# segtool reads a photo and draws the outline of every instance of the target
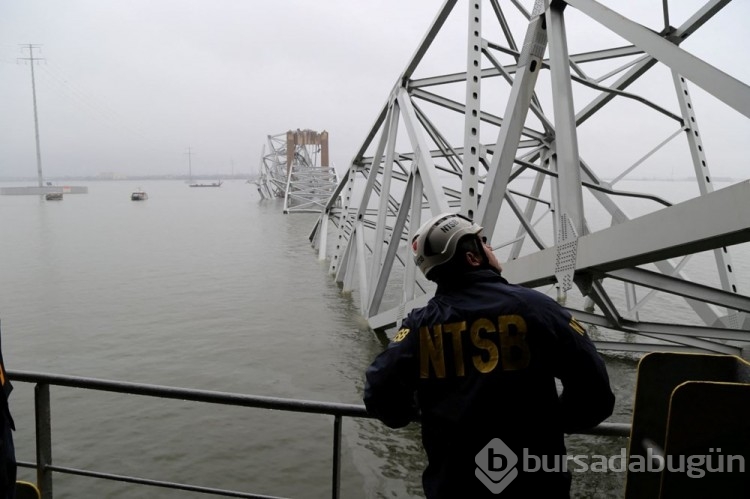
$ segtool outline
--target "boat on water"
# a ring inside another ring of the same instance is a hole
[[[61,192],[51,192],[45,194],[45,199],[48,200],[63,200],[63,193]]]
[[[192,183],[188,185],[191,187],[219,187],[222,185],[222,181],[217,181],[219,182],[207,183]]]
[[[134,201],[141,201],[146,200],[148,199],[148,195],[146,192],[142,191],[136,191],[131,194],[131,200]]]
[[[219,181],[208,183],[193,182],[192,167],[191,158],[193,153],[190,147],[186,153],[188,156],[188,165],[189,169],[188,176],[188,182],[189,187],[219,187],[222,185],[222,181]]]

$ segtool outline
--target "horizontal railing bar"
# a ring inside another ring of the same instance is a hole
[[[164,386],[125,382],[73,376],[43,373],[37,373],[22,371],[8,371],[9,379],[23,382],[40,383],[86,389],[173,399],[238,406],[291,411],[296,412],[335,415],[354,417],[369,417],[363,405],[336,403],[239,394],[233,393],[179,388]]]
[[[179,388],[64,375],[18,371],[8,371],[8,377],[14,381],[103,391],[191,401],[296,412],[323,414],[335,416],[334,441],[334,453],[333,498],[338,497],[340,477],[337,470],[339,455],[341,416],[372,418],[363,405],[348,404],[245,395],[233,393]],[[123,482],[230,497],[236,497],[254,499],[284,499],[276,496],[267,496],[215,488],[85,470],[48,464],[43,466],[44,470]],[[626,437],[630,435],[630,425],[623,423],[603,423],[595,427],[578,433],[592,435]],[[17,462],[19,466],[39,469],[39,464]]]
[[[602,423],[590,429],[577,432],[577,434],[581,434],[601,436],[629,437],[631,432],[631,425],[627,423]]]
[[[262,495],[201,486],[190,485],[171,482],[126,476],[58,466],[48,465],[46,469],[52,471],[63,473],[130,483],[180,490],[231,497],[236,497],[248,499],[286,499],[282,497]]]
[[[55,385],[112,392],[210,403],[296,412],[336,415],[374,419],[362,405],[280,398],[274,397],[246,395],[233,393],[179,388],[164,386],[116,381],[65,375],[20,371],[8,371],[8,377],[14,381],[33,383],[44,383]],[[600,425],[577,433],[592,435],[626,437],[630,435],[630,423],[601,423]]]

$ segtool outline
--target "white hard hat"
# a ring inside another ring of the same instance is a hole
[[[412,240],[412,250],[415,263],[426,277],[430,270],[449,261],[454,256],[459,239],[468,234],[478,234],[483,228],[462,215],[455,213],[443,213],[425,222],[417,231]]]

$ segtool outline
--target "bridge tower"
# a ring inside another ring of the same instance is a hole
[[[329,164],[328,131],[296,130],[276,135],[269,135],[263,149],[260,168],[260,175],[256,183],[262,199],[275,198],[284,198],[284,213],[303,212],[320,212],[329,199],[338,181],[335,168]]]

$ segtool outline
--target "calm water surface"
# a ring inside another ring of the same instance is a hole
[[[231,180],[218,189],[192,189],[179,181],[89,182],[87,195],[67,195],[62,202],[49,202],[34,196],[0,196],[0,277],[0,311],[5,359],[9,369],[47,372],[208,390],[360,404],[364,370],[383,344],[368,328],[351,297],[342,294],[307,239],[317,216],[310,214],[282,215],[280,201],[261,202],[253,185]],[[195,404],[52,387],[53,462],[59,465],[296,498],[330,498],[331,418]],[[420,475],[424,462],[416,425],[394,432],[374,421],[345,420],[342,496],[346,498],[421,497]],[[206,496],[55,474],[55,497],[185,498]],[[32,386],[18,382],[10,403],[17,422],[17,458],[34,462]],[[612,421],[629,422],[635,364],[633,358],[607,359],[619,401]],[[621,497],[624,477],[617,474],[575,476],[577,497]],[[625,441],[590,437],[570,437],[569,452],[618,452]],[[146,202],[130,202],[130,193],[140,187],[150,194]],[[30,470],[21,470],[22,478],[34,480]]]

